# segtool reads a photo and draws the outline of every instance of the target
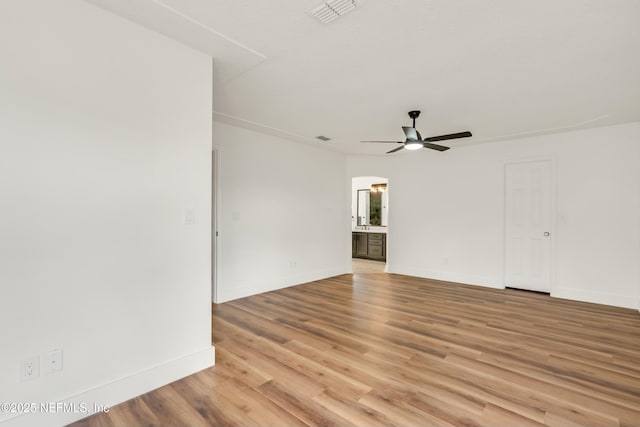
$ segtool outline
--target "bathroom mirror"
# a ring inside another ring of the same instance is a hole
[[[357,193],[357,225],[360,226],[366,225],[379,226],[383,226],[382,221],[382,215],[383,203],[382,199],[383,191],[377,191],[373,192],[369,189],[360,189]]]
[[[366,189],[361,189],[357,191],[357,226],[369,225],[370,217],[369,207],[370,201],[370,190]]]

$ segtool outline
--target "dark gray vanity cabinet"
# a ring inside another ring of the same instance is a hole
[[[352,257],[376,260],[381,261],[386,261],[386,233],[380,233],[358,232],[352,232]]]
[[[354,244],[353,247],[353,257],[367,257],[368,251],[368,238],[367,233],[353,233]]]

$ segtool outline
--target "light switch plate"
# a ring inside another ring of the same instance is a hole
[[[184,219],[185,225],[194,225],[195,223],[195,209],[193,208],[188,208],[186,209],[185,210],[185,214]]]

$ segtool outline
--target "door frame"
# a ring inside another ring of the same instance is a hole
[[[549,162],[550,178],[550,222],[549,226],[550,230],[550,260],[549,295],[553,296],[556,286],[557,248],[557,161],[554,155],[529,157],[505,160],[502,166],[502,211],[503,217],[502,221],[503,225],[503,275],[502,280],[503,288],[507,287],[506,279],[507,275],[507,265],[506,261],[507,255],[506,251],[507,229],[506,182],[506,172],[509,165],[539,162],[545,161]]]
[[[387,188],[387,215],[386,238],[386,245],[385,252],[386,260],[384,269],[384,273],[389,273],[390,269],[389,246],[389,240],[391,232],[391,218],[389,206],[390,204],[390,198],[389,191],[391,191],[391,179],[389,178],[387,173],[383,174],[373,173],[368,174],[360,173],[361,174],[348,173],[347,178],[348,210],[351,221],[349,221],[348,228],[349,233],[348,236],[349,248],[346,260],[347,273],[353,273],[352,266],[353,225],[354,218],[353,215],[353,179],[358,178],[367,177],[378,178],[386,180]]]
[[[219,152],[216,148],[212,148],[211,161],[211,298],[212,302],[217,303],[218,301],[217,277],[218,265],[218,232],[217,215],[219,203],[218,192],[218,166]]]

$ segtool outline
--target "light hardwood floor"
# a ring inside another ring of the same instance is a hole
[[[383,273],[386,265],[386,263],[381,261],[377,261],[364,259],[352,258],[352,270],[354,274],[367,273]]]
[[[335,425],[388,426],[640,426],[640,316],[638,311],[550,298],[546,295],[514,290],[495,290],[388,274],[353,274],[320,281],[213,306],[213,339],[216,349],[216,366],[117,406],[109,412],[80,421],[73,426],[208,426],[212,425],[277,426]]]

